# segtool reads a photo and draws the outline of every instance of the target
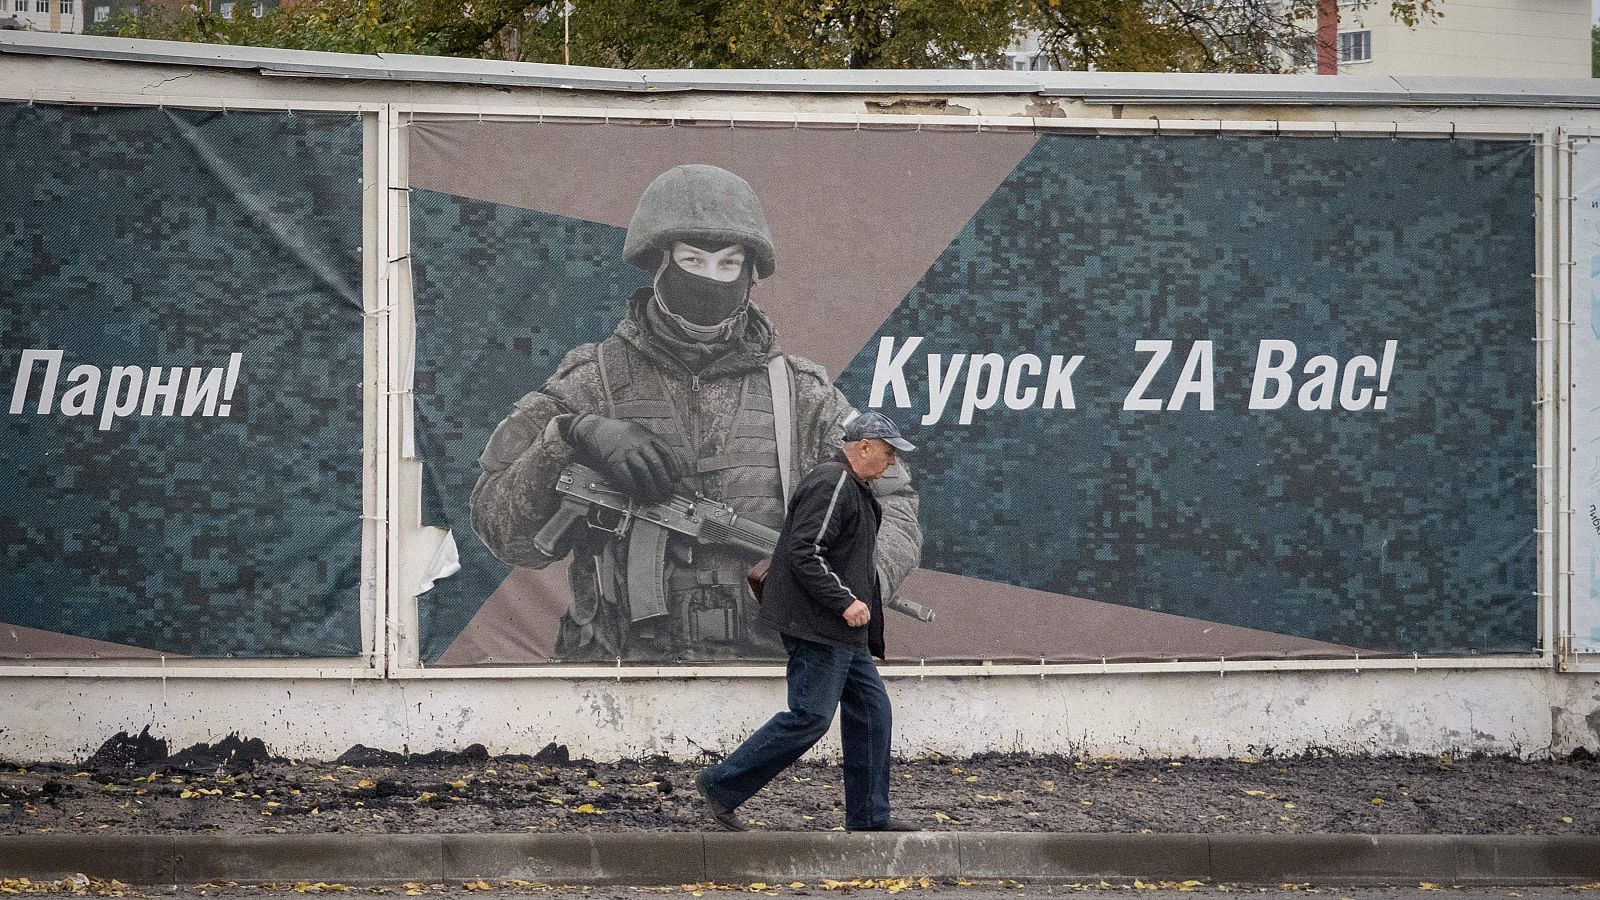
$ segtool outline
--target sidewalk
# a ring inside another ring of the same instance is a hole
[[[698,766],[659,759],[606,764],[570,759],[556,746],[536,756],[490,757],[481,748],[409,757],[356,747],[334,762],[273,760],[259,741],[231,739],[170,755],[155,741],[122,735],[78,766],[7,766],[0,776],[0,870],[0,874],[59,877],[97,864],[99,874],[137,883],[215,879],[344,881],[500,877],[542,881],[675,883],[899,875],[957,878],[1073,879],[1091,876],[1278,882],[1300,878],[1455,881],[1600,880],[1600,764],[1589,758],[1538,762],[1440,757],[1125,760],[999,755],[963,760],[934,757],[896,762],[892,793],[896,813],[929,829],[914,835],[843,834],[838,767],[803,762],[742,808],[751,834],[713,832],[696,805],[691,779]]]

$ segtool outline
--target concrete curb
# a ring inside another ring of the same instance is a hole
[[[927,832],[907,834],[785,833],[607,832],[570,834],[206,835],[0,835],[0,877],[55,879],[81,872],[135,884],[181,884],[208,881],[447,882],[479,878],[586,884],[673,884],[710,881],[740,883],[887,876],[1055,881],[1105,877],[1252,883],[1286,881],[1492,883],[1600,881],[1600,836],[1434,835],[1053,834],[978,832]]]

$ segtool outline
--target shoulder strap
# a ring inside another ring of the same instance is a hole
[[[791,463],[792,458],[793,425],[790,371],[784,356],[780,353],[769,359],[767,367],[771,391],[779,473],[785,512],[787,513],[792,487]]]
[[[605,348],[611,337],[607,337],[599,342],[596,346],[597,365],[603,399],[605,414],[608,418],[615,418],[614,403],[607,366],[608,363]]]

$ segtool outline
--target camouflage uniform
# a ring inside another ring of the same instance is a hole
[[[503,562],[540,569],[556,560],[535,548],[534,536],[559,508],[554,482],[576,454],[563,436],[563,418],[587,413],[639,423],[662,440],[683,472],[676,490],[724,501],[748,518],[778,530],[785,516],[767,361],[783,354],[790,372],[793,449],[791,472],[797,479],[837,450],[851,407],[819,364],[781,352],[770,320],[752,303],[728,321],[725,341],[694,340],[672,325],[647,287],[631,297],[626,316],[607,340],[573,348],[543,387],[524,396],[497,428],[479,459],[482,472],[472,494],[473,527],[482,541]],[[626,539],[579,524],[559,551],[571,550],[572,605],[562,617],[556,652],[566,661],[626,659],[636,661],[763,659],[785,656],[777,633],[761,622],[744,577],[753,560],[747,553],[716,545],[698,545],[676,533],[669,538],[665,566],[667,615],[632,622],[626,606]],[[879,538],[879,578],[887,600],[919,561],[921,542],[916,495],[901,464],[873,484],[885,512]],[[739,232],[737,222],[716,232],[754,247],[763,276],[771,272],[770,246]],[[630,227],[628,255],[635,262],[660,252],[635,236],[653,234],[636,218]]]

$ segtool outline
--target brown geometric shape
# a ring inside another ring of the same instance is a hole
[[[502,665],[513,664],[529,665],[556,662],[555,645],[559,621],[571,602],[567,560],[561,560],[543,569],[514,567],[434,665],[445,666]]]
[[[411,186],[625,228],[646,185],[664,170],[683,163],[708,163],[729,169],[749,182],[763,202],[776,247],[777,274],[755,287],[754,299],[776,322],[784,350],[818,361],[837,377],[1037,140],[1029,133],[922,132],[738,127],[734,128],[416,121],[408,126]]]
[[[181,655],[56,632],[15,625],[0,623],[0,659],[18,659],[29,658],[37,660],[70,659],[155,659],[164,656],[174,659],[188,658]]]
[[[890,660],[904,661],[1006,660],[1037,662],[1042,655],[1049,661],[1162,661],[1176,659],[1350,657],[1356,648],[1176,615],[1052,593],[919,568],[909,576],[902,588],[903,596],[936,610],[935,622],[924,624],[891,613],[886,638]]]

